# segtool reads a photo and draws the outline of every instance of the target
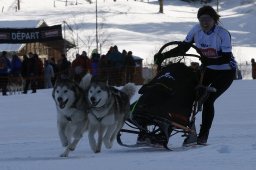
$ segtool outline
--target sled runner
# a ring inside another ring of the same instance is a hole
[[[138,93],[141,94],[139,99],[131,105],[131,117],[125,122],[128,128],[122,128],[117,137],[117,141],[120,145],[128,147],[151,146],[160,146],[165,148],[171,150],[168,146],[169,139],[174,135],[181,132],[183,136],[187,136],[192,133],[196,133],[194,124],[195,116],[201,109],[203,102],[207,97],[209,92],[213,92],[216,90],[212,87],[203,87],[201,84],[201,80],[203,75],[204,69],[194,70],[180,61],[189,57],[195,57],[201,59],[202,55],[197,47],[191,44],[186,44],[196,50],[198,54],[184,54],[180,57],[178,52],[177,55],[158,61],[158,73],[150,82],[142,86]],[[126,144],[122,137],[126,134],[134,134],[138,136],[138,141],[133,144]],[[182,46],[185,42],[174,41],[166,44],[159,50],[158,54],[162,54],[167,47],[174,46]],[[167,59],[174,59],[168,63]]]

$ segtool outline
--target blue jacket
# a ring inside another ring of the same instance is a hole
[[[18,57],[17,58],[13,58],[11,62],[11,73],[14,74],[19,74],[21,72],[22,62]]]
[[[8,58],[4,56],[0,56],[0,74],[1,76],[6,75],[8,75],[11,69],[11,64]]]

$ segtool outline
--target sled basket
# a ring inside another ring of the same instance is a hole
[[[181,63],[176,63],[164,67],[154,79],[146,85],[142,86],[139,92],[141,95],[132,111],[132,116],[135,120],[136,116],[141,114],[145,115],[149,115],[158,117],[162,117],[168,120],[174,121],[183,125],[187,126],[189,122],[189,118],[191,115],[193,103],[195,99],[195,88],[198,83],[198,80],[194,72],[188,67]],[[139,121],[142,123],[144,121]]]

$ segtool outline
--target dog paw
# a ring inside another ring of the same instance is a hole
[[[68,145],[68,143],[66,143],[61,145],[64,147],[67,147]]]
[[[111,149],[112,147],[112,143],[110,142],[106,142],[105,140],[104,144],[107,149]]]
[[[67,147],[64,152],[59,156],[61,157],[68,157],[69,153],[71,150]]]
[[[73,145],[69,145],[68,148],[70,151],[74,151],[75,150],[75,146]]]
[[[101,151],[101,147],[97,146],[94,150],[94,153],[100,153]]]
[[[68,153],[64,152],[65,153],[60,154],[60,157],[68,157]]]
[[[108,144],[109,145],[105,145],[105,146],[107,149],[111,149],[112,147],[112,145]]]
[[[67,147],[68,145],[68,141],[62,141],[62,145],[63,147]]]
[[[100,150],[95,150],[94,153],[100,153]]]

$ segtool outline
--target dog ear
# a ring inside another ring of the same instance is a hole
[[[83,77],[80,82],[79,85],[84,91],[88,90],[89,87],[91,82],[92,76],[90,73],[88,73],[84,76]]]

